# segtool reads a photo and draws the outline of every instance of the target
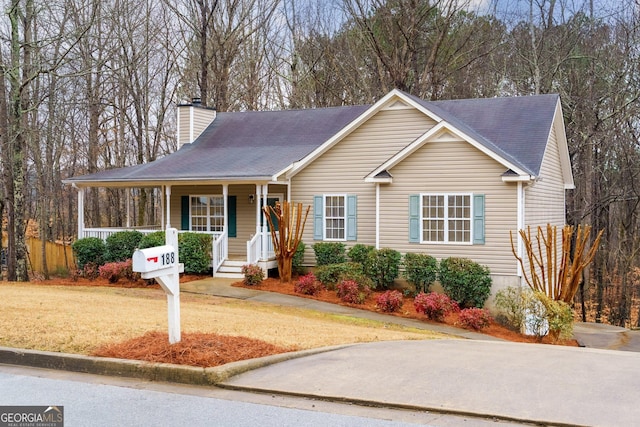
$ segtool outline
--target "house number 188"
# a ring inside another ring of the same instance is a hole
[[[162,254],[161,259],[162,257],[162,265],[167,265],[174,264],[175,262],[175,252],[167,252],[169,253]]]

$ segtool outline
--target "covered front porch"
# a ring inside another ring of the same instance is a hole
[[[78,190],[78,238],[93,237],[104,239],[115,232],[134,229],[145,234],[172,227],[177,228],[179,233],[190,232],[210,234],[212,236],[211,265],[214,277],[241,277],[241,267],[245,264],[257,264],[265,271],[277,267],[271,236],[261,208],[289,198],[287,185],[273,182],[260,182],[256,183],[236,182],[221,183],[201,182],[188,184],[176,183],[164,183],[152,186],[147,183],[117,187],[129,190],[138,187],[156,188],[161,194],[155,207],[159,212],[160,224],[131,225],[130,203],[127,199],[126,224],[122,227],[98,227],[85,223],[85,193],[88,186],[74,185]]]

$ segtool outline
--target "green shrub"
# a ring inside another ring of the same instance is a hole
[[[124,261],[132,257],[133,254],[144,234],[136,230],[128,230],[126,231],[122,231],[116,232],[108,236],[105,241],[106,247],[106,257],[105,261],[110,262],[119,262]]]
[[[244,276],[243,284],[251,286],[256,285],[261,283],[264,279],[264,273],[262,269],[258,265],[252,264],[243,265],[241,271]]]
[[[147,234],[143,236],[138,244],[138,248],[141,249],[149,248],[153,247],[162,246],[166,244],[166,239],[164,231],[155,231],[155,232]]]
[[[549,334],[554,341],[571,338],[573,334],[573,313],[571,307],[566,303],[562,301],[553,300],[544,293],[540,292],[535,292],[535,295],[545,308],[545,318],[547,321]]]
[[[104,241],[102,239],[95,237],[89,237],[76,240],[72,245],[72,249],[76,259],[76,263],[79,270],[84,270],[85,265],[89,263],[96,265],[102,265],[104,261],[106,249]]]
[[[338,242],[319,242],[312,246],[315,253],[316,265],[319,266],[342,263],[346,262],[345,244]]]
[[[406,253],[404,257],[404,276],[410,284],[412,284],[415,288],[415,293],[427,292],[430,285],[436,280],[438,271],[438,264],[436,259],[432,256],[425,254]]]
[[[364,265],[366,261],[368,254],[376,248],[373,246],[361,244],[357,244],[348,250],[347,254],[351,261],[359,263]]]
[[[532,291],[528,288],[514,287],[510,286],[499,291],[495,294],[494,301],[495,306],[498,312],[496,319],[504,325],[518,332],[522,332],[524,327],[525,319],[527,311],[531,311],[532,305],[536,300]]]
[[[315,273],[318,280],[329,289],[335,289],[335,286],[342,280],[347,279],[351,279],[363,284],[367,284],[367,279],[364,274],[362,265],[358,263],[348,262],[325,265],[316,268]]]
[[[446,294],[456,301],[462,307],[482,307],[490,294],[492,280],[491,279],[489,269],[469,259],[452,257],[441,260],[439,274],[441,284],[444,289]]]
[[[301,274],[304,272],[304,268],[302,265],[304,258],[304,254],[306,247],[305,242],[300,241],[292,259],[292,273],[297,274]]]
[[[204,274],[210,271],[211,264],[212,236],[208,234],[188,232],[178,234],[179,256],[179,261],[184,264],[184,272],[190,274]]]
[[[364,271],[366,275],[370,277],[374,284],[374,289],[386,289],[390,287],[398,276],[399,272],[399,267],[401,260],[401,255],[398,251],[388,248],[382,248],[384,249],[370,251],[367,257],[364,266]]]

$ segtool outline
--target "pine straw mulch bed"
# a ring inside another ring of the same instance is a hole
[[[376,296],[382,292],[377,291],[373,291],[363,304],[353,304],[342,301],[337,295],[335,291],[323,290],[315,296],[305,295],[295,292],[293,282],[285,283],[281,283],[279,279],[275,278],[267,278],[257,285],[249,286],[240,281],[232,284],[233,286],[292,295],[355,308],[365,310],[382,313],[388,315],[420,320],[426,323],[438,324],[425,318],[424,314],[416,312],[413,302],[413,298],[405,297],[401,310],[393,313],[383,312],[376,307]],[[551,337],[546,336],[541,339],[537,337],[524,335],[510,329],[504,326],[492,319],[489,326],[477,332],[503,339],[508,341],[526,343],[538,343],[569,346],[579,346],[576,340],[572,339],[555,341]],[[444,323],[450,326],[457,327],[461,327],[459,323],[457,314],[451,314],[444,319]]]
[[[124,342],[105,345],[95,350],[92,355],[102,357],[109,357],[140,360],[151,362],[179,364],[200,367],[214,367],[237,361],[256,358],[293,351],[298,349],[280,347],[260,340],[242,337],[226,336],[209,333],[182,333],[180,342],[169,345],[167,333],[154,331]]]

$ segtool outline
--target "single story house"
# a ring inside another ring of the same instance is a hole
[[[452,256],[466,257],[490,268],[495,288],[521,284],[522,274],[511,249],[510,230],[518,238],[517,251],[524,251],[517,230],[549,223],[562,227],[565,223],[565,191],[574,187],[559,95],[548,95],[442,101],[427,101],[395,89],[372,105],[280,111],[256,111],[217,113],[196,102],[178,106],[178,151],[150,163],[65,179],[79,190],[78,209],[78,237],[105,236],[110,230],[85,227],[83,211],[83,192],[86,187],[162,187],[165,202],[162,226],[207,233],[214,235],[213,275],[221,275],[247,263],[258,263],[265,268],[275,265],[269,233],[260,206],[286,200],[312,207],[302,240],[306,243],[305,264],[314,265],[314,254],[310,246],[321,241],[342,241],[349,247],[356,243],[396,249],[401,252],[427,253],[440,259]]]

